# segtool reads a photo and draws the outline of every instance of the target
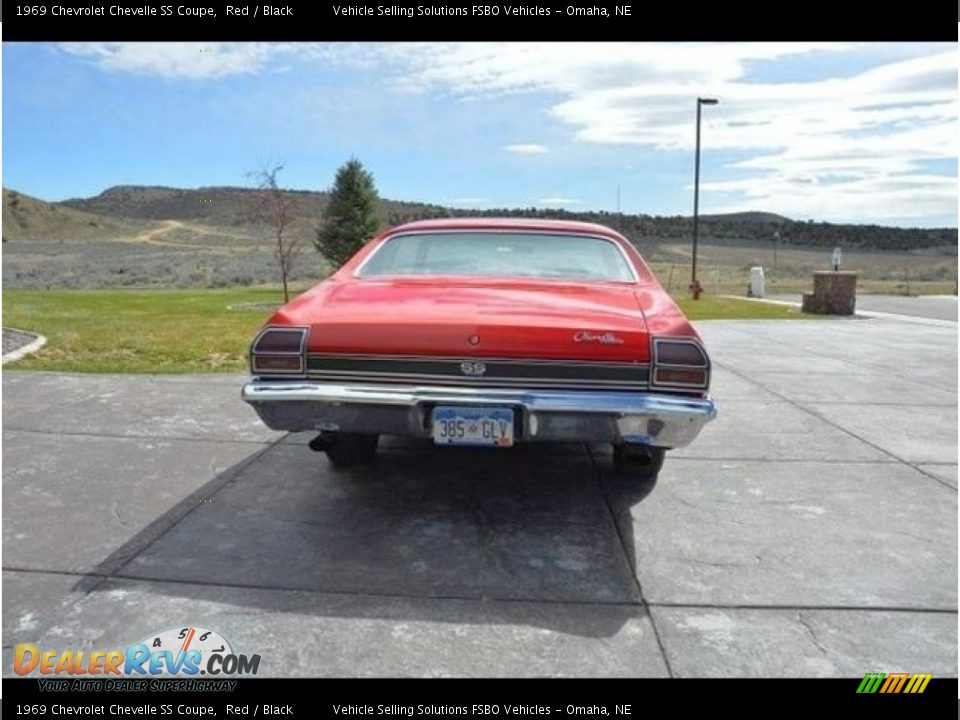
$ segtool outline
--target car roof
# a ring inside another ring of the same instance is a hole
[[[599,224],[578,221],[529,218],[498,218],[476,217],[459,217],[422,220],[406,223],[389,229],[385,234],[393,235],[400,232],[417,231],[458,230],[519,230],[600,235],[605,237],[622,239],[622,235],[610,228]]]

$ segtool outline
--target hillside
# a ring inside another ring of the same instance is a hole
[[[701,235],[703,239],[770,242],[777,236],[784,245],[897,250],[956,246],[958,237],[956,228],[896,228],[877,225],[860,225],[795,221],[773,213],[744,212],[722,215],[701,215]],[[94,197],[67,200],[57,205],[108,217],[195,222],[214,227],[235,229],[248,225],[246,211],[252,191],[242,187],[211,187],[188,189],[142,186],[117,186]],[[663,216],[619,214],[608,212],[577,212],[539,208],[502,208],[479,211],[381,199],[380,215],[383,225],[392,225],[409,220],[436,217],[463,216],[551,217],[596,222],[617,228],[637,243],[690,237],[692,221],[689,216]],[[294,213],[298,220],[294,232],[308,239],[322,222],[322,215],[327,199],[326,192],[290,190]]]
[[[706,214],[700,216],[701,221],[711,222],[732,223],[761,223],[782,224],[794,222],[789,218],[774,213],[753,211],[751,212],[743,212],[720,214]]]
[[[782,245],[825,248],[838,246],[848,249],[902,251],[939,247],[956,248],[958,239],[957,228],[904,228],[790,220],[771,213],[737,213],[730,215],[700,216],[700,240],[734,244],[757,243],[773,245],[776,238]],[[631,215],[606,212],[574,212],[529,208],[525,209],[501,209],[470,214],[503,216],[552,217],[601,223],[617,229],[635,243],[647,245],[664,241],[689,240],[692,232],[692,218],[685,216],[669,216]]]
[[[105,215],[78,210],[56,203],[51,203],[4,188],[3,193],[3,241],[35,239],[69,240],[112,239],[126,237],[147,230],[151,224],[136,220],[120,217],[112,213]]]
[[[184,189],[150,186],[115,186],[93,197],[64,200],[58,205],[100,215],[148,220],[174,220],[200,223],[210,226],[229,228],[248,225],[252,191],[246,188],[232,187],[205,187],[194,189]],[[306,191],[286,191],[292,202],[294,215],[318,220],[326,201],[326,193]]]
[[[178,221],[198,224],[232,234],[239,230],[245,233],[256,233],[259,229],[251,226],[250,217],[255,193],[248,187],[203,187],[195,189],[183,189],[153,186],[115,186],[93,197],[66,200],[56,204],[70,209],[110,217],[160,221]],[[291,215],[295,219],[290,232],[306,241],[312,239],[321,224],[329,193],[317,191],[285,190],[291,202]],[[423,217],[450,214],[446,209],[422,204],[399,202],[381,198],[379,204],[380,217],[384,225],[396,224],[406,217]]]
[[[165,287],[234,287],[276,282],[276,263],[269,228],[250,222],[254,194],[249,188],[217,187],[190,189],[138,186],[113,187],[94,197],[50,203],[10,190],[3,191],[3,282],[10,287],[32,288]],[[957,229],[906,229],[793,221],[774,214],[758,212],[703,216],[699,258],[714,285],[741,290],[750,266],[762,264],[785,281],[804,283],[812,270],[824,267],[834,244],[844,247],[848,266],[861,272],[861,278],[895,288],[909,274],[910,282],[953,283],[956,277]],[[473,215],[564,218],[597,222],[616,228],[630,237],[667,283],[677,283],[690,259],[691,218],[519,208],[476,211],[381,199],[378,212],[384,227],[419,218]],[[297,219],[288,237],[301,239],[302,253],[293,267],[291,280],[305,285],[327,275],[331,269],[311,246],[328,198],[324,192],[288,191]]]

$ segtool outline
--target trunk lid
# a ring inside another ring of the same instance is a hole
[[[551,359],[641,362],[649,361],[649,342],[646,323],[632,285],[612,283],[578,283],[539,281],[478,281],[453,278],[406,279],[373,279],[331,284],[314,302],[299,307],[297,315],[313,321],[308,345],[310,353],[417,356]]]

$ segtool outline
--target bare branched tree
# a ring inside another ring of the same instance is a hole
[[[264,164],[258,169],[247,174],[256,187],[251,211],[252,219],[255,224],[269,228],[271,239],[274,244],[274,255],[278,263],[283,289],[284,303],[289,302],[288,276],[301,251],[301,238],[289,232],[290,226],[294,219],[291,200],[278,184],[277,175],[284,169],[284,164],[272,165]]]

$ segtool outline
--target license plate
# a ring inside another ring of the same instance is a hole
[[[434,442],[439,445],[472,445],[506,447],[512,446],[514,437],[513,428],[514,412],[511,408],[479,407],[437,406],[432,411],[432,429]]]

